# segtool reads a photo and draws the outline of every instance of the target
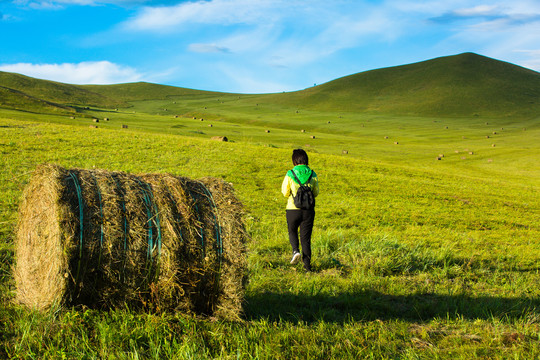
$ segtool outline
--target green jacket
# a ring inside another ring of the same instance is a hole
[[[294,204],[293,196],[295,196],[297,191],[300,186],[297,182],[292,173],[293,169],[298,178],[304,184],[312,173],[313,174],[311,179],[308,185],[312,190],[315,197],[319,195],[319,185],[317,176],[315,172],[310,169],[307,165],[297,165],[291,170],[288,171],[283,181],[282,186],[282,194],[289,199],[288,200],[286,210],[299,210]]]

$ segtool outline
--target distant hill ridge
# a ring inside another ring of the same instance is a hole
[[[504,117],[508,116],[527,117],[540,115],[540,73],[515,65],[472,53],[464,53],[410,64],[367,71],[340,78],[318,86],[295,92],[261,95],[265,102],[291,107],[312,108],[317,110],[363,112],[382,114],[431,116],[489,116]],[[142,82],[112,85],[72,85],[36,79],[18,74],[0,72],[0,107],[22,109],[33,111],[70,111],[67,105],[90,106],[108,108],[129,106],[127,102],[156,99],[166,99],[170,96],[212,95],[217,93]]]
[[[441,116],[471,116],[475,115],[494,116],[540,116],[540,73],[515,65],[472,53],[464,53],[458,55],[443,57],[417,63],[368,71],[340,78],[318,86],[290,94],[283,101],[291,104],[296,103],[322,110],[327,109],[349,111],[362,111],[386,114]]]

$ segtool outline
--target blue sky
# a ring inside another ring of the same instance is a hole
[[[436,0],[207,0],[203,1],[93,0],[1,0],[0,5],[0,71],[15,72],[38,78],[76,84],[105,84],[144,81],[197,89],[245,93],[263,93],[298,90],[358,72],[420,61],[470,51],[540,71],[540,0]]]

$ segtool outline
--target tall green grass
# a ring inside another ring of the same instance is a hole
[[[288,128],[273,122],[245,124],[226,118],[203,131],[198,120],[151,113],[150,108],[164,104],[148,102],[134,105],[132,112],[102,113],[112,120],[98,123],[99,129],[89,129],[90,120],[2,111],[0,122],[0,189],[0,358],[117,358],[121,359],[204,358],[276,359],[381,358],[534,358],[540,356],[540,278],[539,269],[540,247],[539,170],[535,160],[537,125],[533,122],[502,134],[503,147],[474,147],[475,155],[450,154],[438,162],[431,154],[445,149],[464,148],[470,143],[443,128],[436,142],[428,141],[438,133],[439,119],[404,118],[410,143],[397,150],[380,135],[391,132],[399,118],[366,118],[372,126],[370,135],[354,135],[363,130],[352,122],[333,131],[313,130],[317,141],[306,147],[301,127],[326,125],[308,117]],[[168,172],[191,177],[216,176],[233,183],[239,197],[246,205],[246,222],[251,238],[248,251],[249,273],[243,322],[233,323],[188,317],[177,314],[139,314],[128,309],[101,311],[82,308],[59,309],[43,315],[12,304],[14,285],[10,270],[14,262],[13,241],[18,199],[36,164],[50,161],[68,167],[101,168],[131,172]],[[304,146],[310,155],[310,165],[317,171],[321,185],[313,238],[313,274],[306,274],[298,267],[289,265],[290,253],[284,218],[285,199],[279,192],[283,176],[290,167],[291,147]],[[460,123],[480,145],[485,123],[470,124]],[[226,130],[244,132],[226,143],[207,139]],[[347,156],[340,153],[347,138],[352,150]],[[119,129],[121,123],[129,123],[129,129]],[[190,133],[198,129],[206,134]]]

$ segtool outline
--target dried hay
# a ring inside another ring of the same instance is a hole
[[[215,178],[196,180],[165,174],[149,174],[137,175],[99,170],[67,169],[54,165],[41,165],[35,171],[25,191],[20,205],[16,249],[15,279],[17,286],[17,301],[30,307],[45,310],[56,305],[84,305],[94,308],[127,307],[155,311],[171,310],[230,319],[238,318],[241,311],[246,273],[245,241],[247,237],[242,220],[242,206],[236,198],[231,184]]]

